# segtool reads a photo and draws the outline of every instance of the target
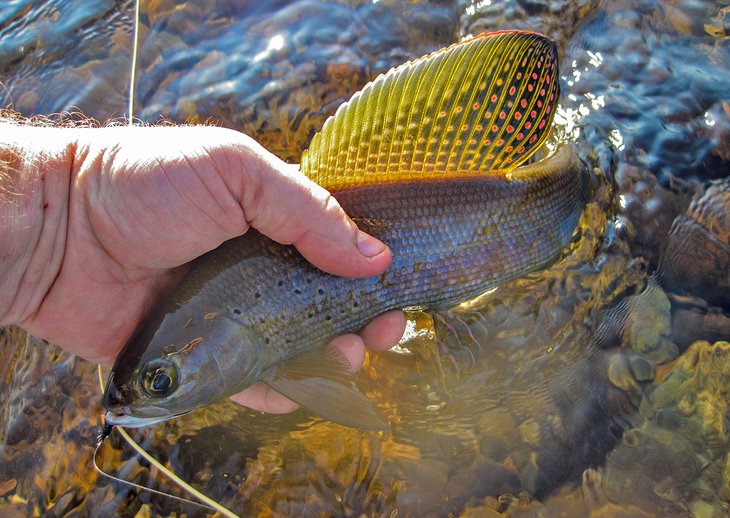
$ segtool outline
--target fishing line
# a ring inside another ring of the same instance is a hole
[[[129,116],[128,125],[133,126],[134,103],[136,78],[137,59],[139,40],[140,0],[135,0],[135,9],[133,23],[133,34],[132,51],[131,70],[129,90],[128,112]]]
[[[215,511],[215,508],[190,500],[167,493],[143,486],[139,484],[119,478],[103,471],[98,464],[98,454],[103,442],[99,442],[94,452],[93,461],[93,465],[97,473],[117,482],[142,490],[146,491],[189,504],[194,505]]]
[[[219,512],[224,516],[231,518],[238,518],[238,515],[213,500],[191,486],[154,458],[137,443],[122,427],[109,425],[104,422],[97,446],[94,452],[93,460],[94,468],[98,473],[118,482],[179,501],[195,505]],[[132,482],[114,476],[103,471],[99,466],[97,462],[98,453],[106,437],[111,433],[112,429],[116,430],[133,449],[142,457],[190,495],[204,503],[197,502],[157,490]],[[98,371],[100,386],[104,388],[104,379],[101,365],[98,365]]]
[[[8,108],[13,109],[14,104],[11,93],[8,87],[4,82],[0,81],[0,85],[6,98],[7,98],[7,102],[0,103],[0,108]]]

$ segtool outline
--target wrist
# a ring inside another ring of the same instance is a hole
[[[62,128],[40,127],[0,120],[0,324],[20,323],[33,316],[41,305],[60,269],[66,244],[69,192],[75,145],[75,131]]]

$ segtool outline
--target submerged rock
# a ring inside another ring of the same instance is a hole
[[[500,499],[486,498],[483,505],[467,508],[462,518],[480,518],[486,516],[508,516],[514,518],[540,518],[557,516],[562,517],[613,518],[653,518],[655,514],[630,504],[610,501],[607,496],[603,487],[601,474],[592,468],[584,471],[582,475],[580,485],[577,489],[572,487],[561,490],[543,502],[524,497],[520,498],[506,495]]]
[[[712,304],[725,307],[730,306],[730,179],[726,178],[711,183],[707,189],[695,195],[685,213],[681,214],[675,219],[669,232],[665,250],[660,261],[658,277],[665,288],[676,293],[700,297]]]
[[[640,407],[641,418],[634,428],[626,433],[617,448],[608,455],[605,467],[601,468],[606,495],[613,502],[629,503],[649,512],[657,511],[661,515],[678,515],[726,516],[730,510],[730,470],[728,470],[730,442],[730,343],[697,341],[664,374],[661,382],[647,394]]]

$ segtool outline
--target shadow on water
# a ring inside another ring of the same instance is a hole
[[[144,1],[137,104],[142,120],[212,121],[248,132],[280,156],[294,161],[327,116],[369,79],[393,66],[473,33],[504,28],[534,29],[555,38],[561,51],[562,101],[555,125],[559,137],[577,140],[583,160],[596,173],[597,187],[571,248],[551,267],[506,284],[476,300],[431,318],[414,313],[410,340],[397,352],[369,356],[357,380],[393,427],[388,433],[368,434],[311,418],[302,410],[286,416],[262,416],[226,402],[134,434],[147,449],[202,491],[243,514],[400,515],[529,516],[725,516],[730,504],[729,436],[730,230],[730,89],[729,10],[719,2],[693,0],[625,2],[572,1],[286,2]],[[197,509],[98,479],[91,467],[96,417],[100,412],[94,367],[11,329],[0,330],[0,507],[6,515],[93,513],[204,514]],[[132,1],[20,1],[0,7],[0,100],[26,114],[78,109],[100,119],[123,116],[129,73]],[[121,477],[167,491],[170,485],[113,436],[101,451],[105,467]]]

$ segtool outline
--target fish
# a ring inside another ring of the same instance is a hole
[[[338,423],[371,431],[388,428],[368,398],[356,386],[348,361],[328,343],[339,334],[355,332],[379,314],[397,308],[431,311],[452,307],[505,282],[555,262],[570,241],[590,193],[586,168],[569,142],[544,151],[559,97],[558,62],[555,43],[545,36],[527,31],[501,31],[476,36],[397,67],[375,79],[340,107],[313,138],[300,163],[301,172],[331,191],[360,228],[387,243],[394,257],[390,266],[381,276],[359,279],[331,276],[308,263],[292,246],[280,245],[253,229],[195,260],[180,283],[146,318],[119,354],[109,376],[103,398],[108,424],[138,427],[180,416],[263,382],[315,414]]]

